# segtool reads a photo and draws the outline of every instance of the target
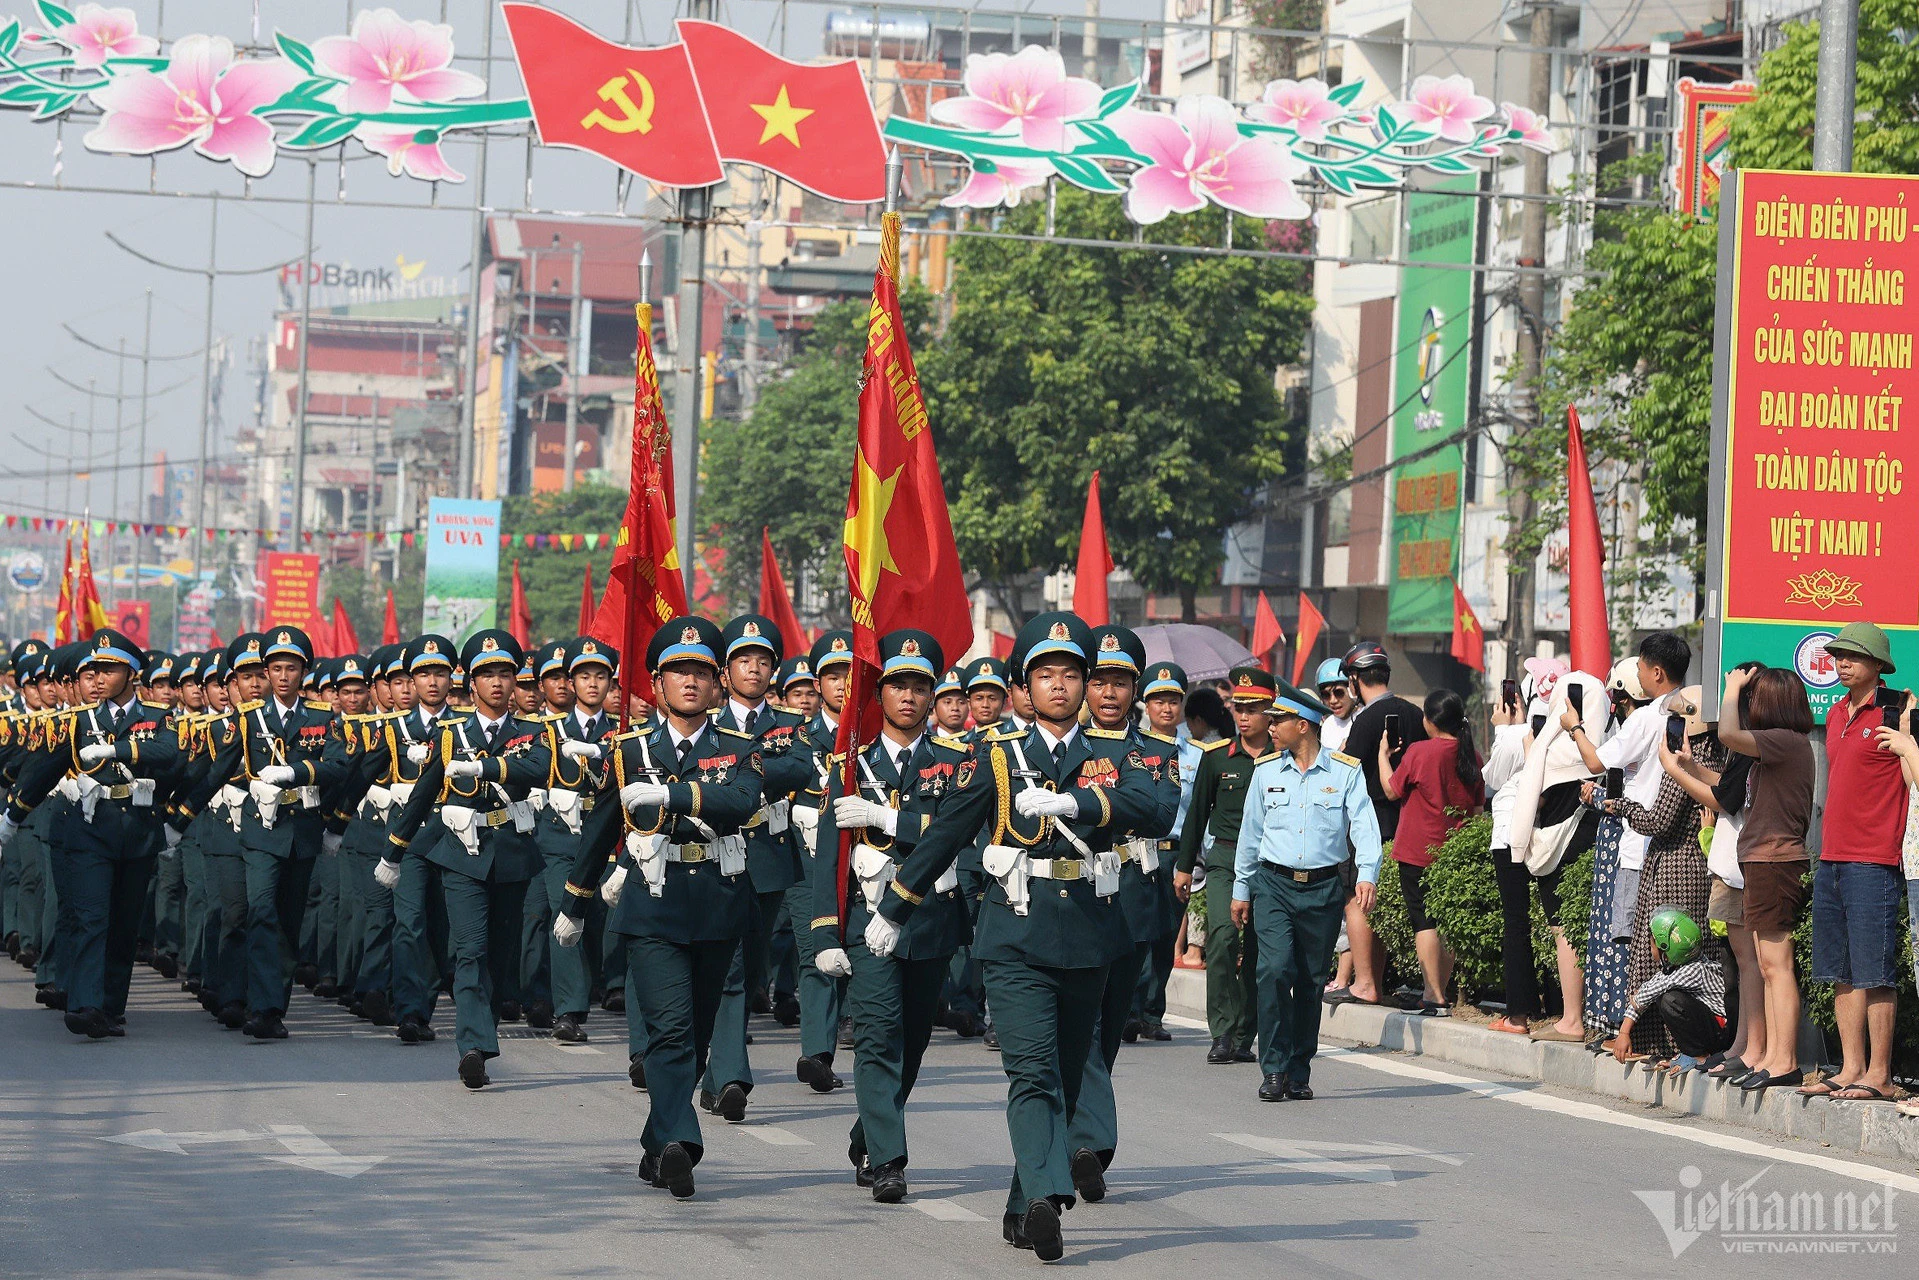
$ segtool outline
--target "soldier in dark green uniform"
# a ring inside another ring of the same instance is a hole
[[[1009,1080],[1007,1119],[1016,1163],[1002,1228],[1006,1240],[1050,1262],[1062,1255],[1061,1210],[1076,1203],[1066,1140],[1109,966],[1134,952],[1119,896],[1121,858],[1110,848],[1114,833],[1153,823],[1158,794],[1149,773],[1130,753],[1116,764],[1097,752],[1078,724],[1092,649],[1091,631],[1075,614],[1043,614],[1020,629],[1009,664],[1014,680],[1027,689],[1036,722],[1025,731],[990,731],[956,772],[952,791],[887,890],[864,932],[865,945],[877,956],[891,955],[906,924],[983,825],[993,829],[982,863],[993,881],[979,915],[974,942],[1000,1036],[1002,1063]]]
[[[989,1048],[999,1049],[991,1024],[979,965],[969,941],[987,890],[988,878],[982,869],[982,853],[988,833],[983,831],[979,839],[961,854],[957,867],[961,893],[968,912],[968,942],[956,951],[950,963],[946,996],[948,1008],[947,1025],[962,1038],[985,1037]],[[988,732],[1007,725],[1003,717],[1008,691],[1005,662],[989,656],[973,660],[963,671],[962,684],[973,726],[964,736],[971,743],[978,743]]]
[[[818,687],[809,654],[798,654],[781,663],[778,691],[783,706],[801,717],[804,723],[810,723],[817,711],[819,703]]]
[[[378,647],[367,661],[379,708],[358,720],[353,768],[336,801],[330,826],[341,831],[342,880],[352,885],[354,943],[350,943],[351,965],[343,965],[340,1004],[378,1027],[393,1025],[395,909],[392,892],[375,875],[386,850],[388,824],[404,806],[421,765],[408,757],[407,721],[414,709],[413,682],[405,670],[405,646],[395,643]]]
[[[1207,743],[1195,775],[1190,801],[1181,832],[1174,887],[1183,899],[1190,895],[1194,869],[1203,856],[1206,875],[1206,959],[1208,1024],[1214,1039],[1206,1060],[1214,1064],[1256,1061],[1252,1046],[1256,1031],[1258,939],[1253,931],[1239,929],[1231,919],[1229,903],[1236,843],[1252,771],[1258,759],[1272,749],[1267,717],[1277,686],[1273,676],[1257,667],[1245,667],[1229,672],[1233,716],[1239,732],[1233,741]]]
[[[0,870],[8,879],[6,942],[8,954],[24,967],[33,970],[41,954],[40,920],[44,905],[45,882],[38,837],[24,831],[14,842],[11,854],[0,858]],[[0,717],[0,783],[11,788],[30,751],[29,745],[46,710],[45,691],[52,685],[44,674],[50,650],[41,641],[29,640],[14,647],[11,666],[17,682],[16,704]]]
[[[816,709],[802,730],[814,776],[794,798],[790,815],[796,845],[808,869],[808,885],[819,846],[819,829],[827,820],[823,810],[829,759],[835,752],[838,718],[844,704],[852,658],[850,630],[834,630],[819,636],[804,660],[815,689]],[[789,917],[797,939],[806,939],[807,957],[798,974],[797,993],[800,1005],[800,1055],[823,1064],[831,1072],[838,1047],[851,1048],[850,1027],[843,1018],[846,980],[822,973],[812,959],[813,896],[810,891],[788,896]]]
[[[1162,866],[1159,875],[1165,924],[1160,940],[1155,943],[1135,989],[1132,1020],[1122,1037],[1130,1042],[1136,1036],[1160,1042],[1173,1038],[1163,1025],[1168,981],[1173,968],[1180,924],[1185,909],[1173,885],[1178,836],[1191,793],[1192,774],[1201,755],[1200,748],[1185,735],[1184,708],[1188,682],[1184,669],[1171,662],[1152,663],[1142,675],[1140,702],[1144,715],[1141,728],[1175,745],[1171,763],[1177,765],[1180,796],[1173,832],[1161,843]]]
[[[597,892],[611,907],[609,930],[624,941],[630,992],[643,1014],[648,1037],[645,1060],[650,1111],[643,1133],[639,1178],[682,1199],[694,1194],[693,1170],[704,1151],[692,1095],[705,1064],[728,970],[750,917],[753,889],[741,827],[761,810],[761,766],[755,739],[713,723],[706,711],[719,689],[722,645],[719,628],[704,618],[678,617],[658,629],[645,653],[660,719],[613,738],[611,776],[585,829],[554,937],[562,947],[579,943],[584,904]],[[744,1110],[745,1095],[723,1100],[726,1110]],[[607,875],[609,857],[619,864]]]
[[[833,769],[812,886],[814,964],[823,974],[848,980],[847,1007],[855,1029],[855,1082],[858,1113],[848,1145],[857,1180],[881,1203],[898,1203],[907,1194],[905,1112],[938,1011],[940,991],[951,955],[965,939],[969,919],[950,865],[903,928],[890,956],[877,956],[864,943],[865,928],[898,867],[917,845],[972,749],[965,741],[927,732],[935,673],[943,667],[942,648],[929,633],[909,629],[879,637],[881,736],[855,758],[851,786],[843,768]],[[840,860],[841,831],[854,835],[849,858]]]
[[[526,897],[521,942],[520,983],[527,1026],[537,1029],[550,1029],[554,1026],[555,1002],[551,930],[556,909],[545,876],[553,871],[550,862],[547,871],[530,883]],[[535,646],[528,654],[520,672],[518,691],[523,715],[527,685],[530,678],[544,710],[538,714],[557,724],[573,709],[573,696],[566,669],[567,639],[557,639]],[[531,796],[544,830],[547,824],[545,797],[539,789]],[[562,883],[574,850],[569,846],[558,874]],[[556,837],[550,833],[541,836],[544,851],[549,851]],[[575,1022],[584,1022],[586,1010],[583,1006]],[[556,824],[564,829],[563,819]]]
[[[151,914],[151,933],[142,932],[142,946],[150,945],[148,960],[155,972],[165,979],[177,978],[182,947],[184,884],[175,848],[165,843],[157,851],[157,861],[148,894]],[[141,701],[169,706],[169,728],[176,749],[180,746],[178,725],[186,716],[180,693],[182,668],[187,655],[177,655],[149,649],[141,681]],[[177,781],[182,758],[178,758],[166,777],[156,779],[155,804],[162,815]]]
[[[816,784],[817,775],[800,716],[773,707],[766,699],[783,656],[784,640],[774,622],[754,613],[732,618],[721,634],[727,698],[716,711],[715,724],[754,739],[764,770],[762,806],[742,828],[756,901],[748,929],[729,975],[701,1091],[715,1100],[751,1095],[753,1080],[747,1049],[748,990],[766,986],[768,945],[775,921],[787,910],[786,894],[801,878],[802,857],[789,821],[793,795]],[[796,1067],[799,1080],[825,1093],[841,1085],[829,1062],[801,1054]],[[742,1117],[729,1106],[723,1117],[736,1124]]]
[[[382,854],[382,863],[375,868],[376,881],[391,891],[393,904],[392,985],[397,1038],[409,1045],[436,1040],[432,1019],[442,985],[449,976],[446,956],[449,927],[441,864],[425,857],[403,859],[396,879]],[[458,681],[456,646],[445,636],[429,633],[409,641],[404,660],[414,689],[415,709],[394,724],[392,746],[400,773],[393,786],[394,806],[388,818],[389,833],[410,800],[439,739],[441,717],[464,714],[451,700]]]
[[[459,1079],[473,1091],[490,1083],[485,1063],[498,1055],[498,1004],[518,965],[524,894],[542,864],[528,792],[548,781],[552,760],[545,724],[513,714],[512,703],[523,651],[509,632],[489,628],[470,636],[460,654],[474,704],[470,712],[444,718],[437,728],[434,747],[408,802],[388,833],[390,847],[377,874],[390,886],[400,882],[400,864],[409,855],[432,862],[440,869],[454,969],[453,992]]]

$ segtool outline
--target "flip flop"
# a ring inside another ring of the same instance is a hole
[[[1837,1090],[1831,1095],[1835,1100],[1873,1102],[1894,1102],[1893,1097],[1888,1093],[1881,1091],[1874,1087],[1860,1083],[1853,1083]],[[1856,1093],[1864,1096],[1847,1096]]]
[[[1727,1056],[1719,1063],[1707,1069],[1705,1073],[1709,1078],[1723,1080],[1730,1082],[1736,1081],[1754,1069],[1737,1056]]]
[[[1338,988],[1324,992],[1322,998],[1324,1004],[1331,1005],[1340,1005],[1352,1003],[1360,1003],[1359,998],[1353,995],[1348,988]]]
[[[1583,1031],[1578,1033],[1563,1032],[1554,1027],[1549,1026],[1531,1033],[1531,1038],[1536,1041],[1566,1043],[1585,1043],[1587,1034]]]
[[[1839,1082],[1833,1076],[1824,1076],[1803,1086],[1797,1091],[1800,1096],[1809,1097],[1826,1097],[1852,1086]]]

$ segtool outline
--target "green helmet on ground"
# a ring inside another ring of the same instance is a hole
[[[1666,907],[1656,912],[1649,923],[1654,949],[1672,966],[1677,967],[1689,963],[1698,957],[1703,943],[1703,938],[1698,924],[1686,913],[1676,908]]]

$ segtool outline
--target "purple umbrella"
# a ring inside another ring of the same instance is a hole
[[[1253,664],[1252,652],[1237,640],[1213,627],[1191,624],[1162,624],[1135,628],[1144,644],[1148,663],[1171,661],[1184,668],[1189,678],[1195,681],[1224,678],[1235,667]]]

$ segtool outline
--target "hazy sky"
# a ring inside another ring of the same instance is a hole
[[[144,253],[201,269],[208,259],[209,201],[144,195],[148,188],[199,197],[220,191],[218,262],[222,269],[250,269],[301,255],[307,166],[283,153],[272,173],[248,186],[232,166],[178,151],[154,159],[93,155],[81,143],[97,118],[76,115],[61,125],[33,122],[25,111],[0,110],[0,221],[12,246],[6,275],[10,305],[0,316],[0,407],[6,415],[0,466],[22,473],[56,468],[24,446],[80,453],[83,440],[46,427],[26,410],[86,423],[89,398],[59,384],[48,368],[83,386],[91,376],[102,393],[113,391],[116,362],[67,336],[62,323],[111,348],[121,337],[138,350],[145,290],[153,290],[153,352],[164,355],[199,351],[204,317],[205,277],[162,271],[129,257],[105,238],[109,231]],[[469,254],[473,182],[442,185],[435,210],[431,185],[385,173],[384,161],[348,142],[344,166],[329,153],[317,170],[316,258],[366,268],[426,260],[425,274],[463,277]],[[346,32],[360,4],[328,0],[135,0],[140,29],[172,40],[197,32],[267,42],[276,28],[307,41]],[[223,406],[228,428],[251,417],[247,340],[266,335],[278,293],[272,274],[220,279],[213,323],[232,349]],[[533,158],[533,202],[541,208],[603,213],[614,207],[615,169],[597,158],[542,148]],[[198,356],[152,365],[151,387],[186,384],[151,401],[147,448],[181,459],[195,455],[201,420]],[[827,14],[848,5],[721,0],[719,18],[778,48],[783,12],[788,56],[816,55]],[[645,43],[666,43],[678,7],[670,0],[573,0],[551,5],[609,38]],[[462,66],[478,71],[483,0],[393,0],[401,15],[452,23]],[[514,209],[525,199],[527,146],[513,138],[491,144],[489,205]],[[62,505],[63,479],[0,479],[0,511],[17,514],[55,513]],[[91,502],[96,515],[109,514],[112,473],[104,469],[115,404],[95,399],[97,457]],[[502,25],[496,29],[491,95],[516,97],[520,90]],[[999,0],[982,8],[1080,16],[1085,0]],[[1102,0],[1105,17],[1138,19],[1160,15],[1161,0]],[[449,163],[471,177],[478,145],[469,139],[446,146]],[[132,469],[119,482],[122,519],[136,513]],[[119,460],[134,463],[137,437],[129,428]],[[31,15],[31,0],[13,0],[4,11]],[[138,366],[129,361],[126,390],[138,390]],[[343,184],[346,198],[397,207],[364,207],[338,201]],[[139,407],[128,401],[122,420],[135,425]],[[214,454],[231,453],[230,441],[215,443]],[[64,190],[53,190],[56,162]]]

